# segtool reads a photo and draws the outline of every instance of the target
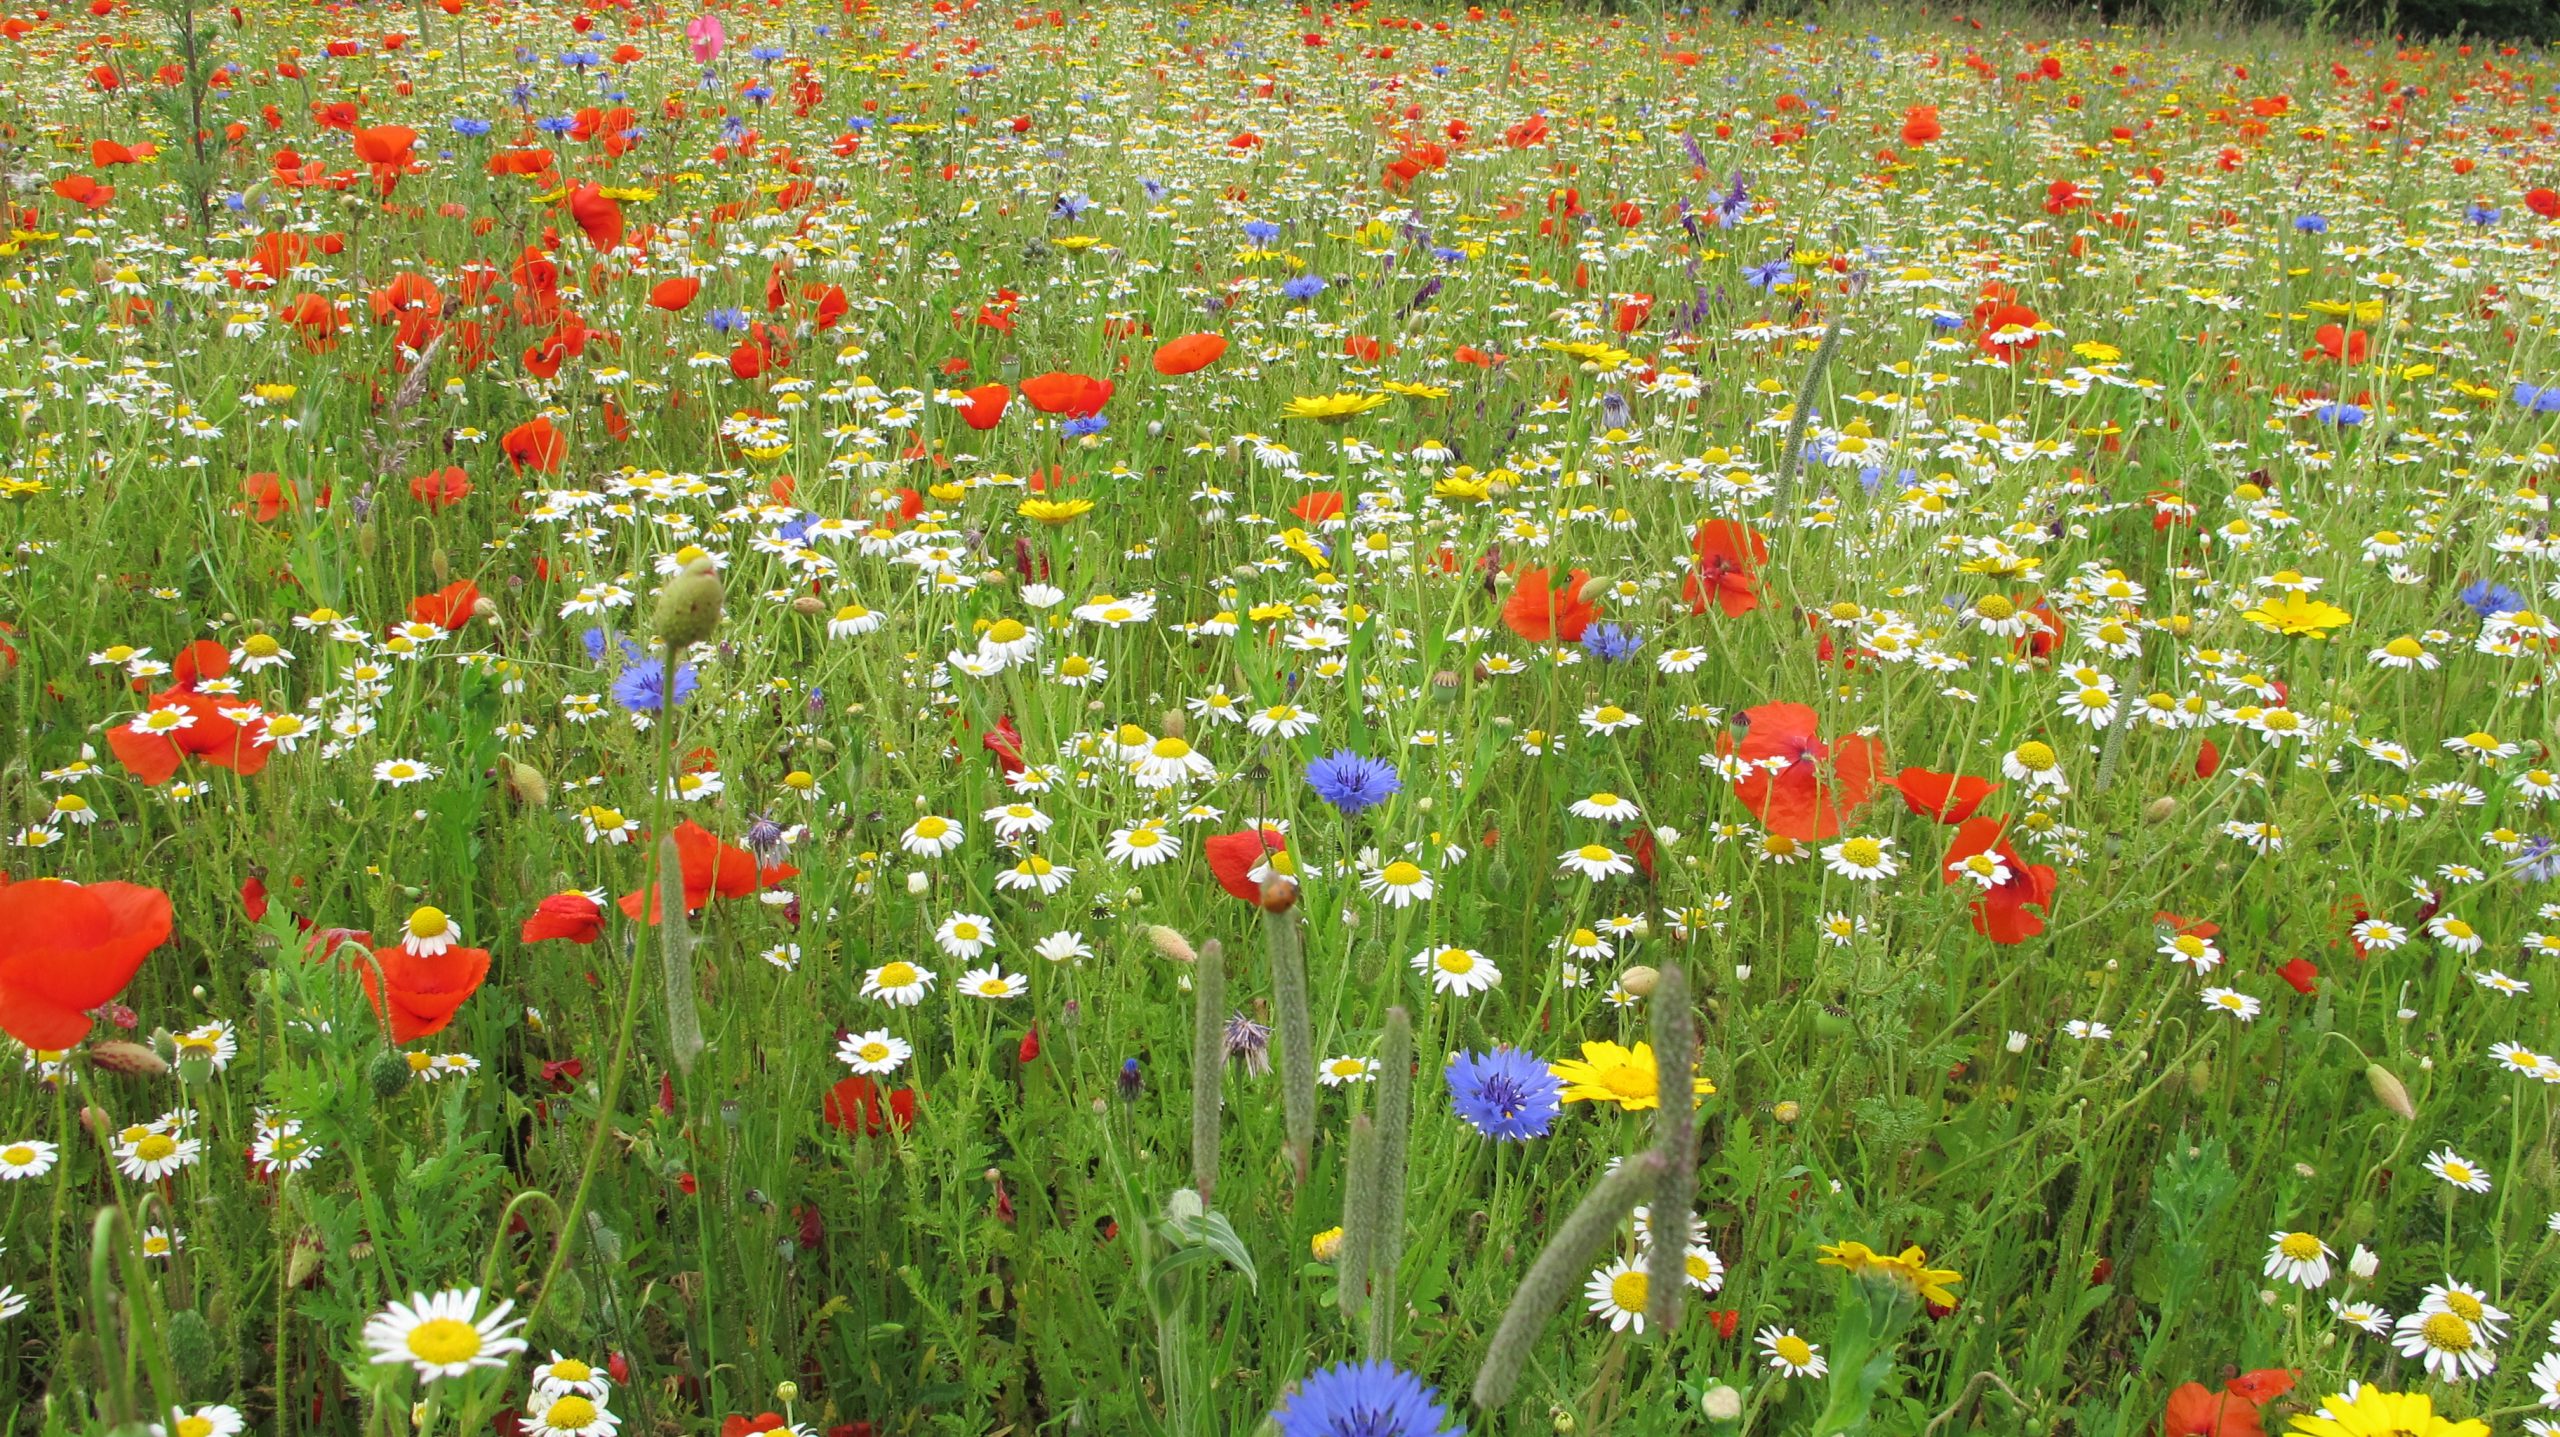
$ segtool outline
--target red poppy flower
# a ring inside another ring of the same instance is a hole
[[[702,287],[700,279],[688,276],[661,281],[652,287],[648,301],[651,306],[671,313],[680,312],[688,307],[698,295]]]
[[[501,439],[501,449],[518,472],[528,468],[545,473],[557,472],[566,456],[567,440],[545,414],[511,428]]]
[[[435,624],[449,632],[457,632],[468,624],[481,597],[475,583],[470,580],[457,580],[430,594],[414,597],[407,608],[411,621]]]
[[[2191,1381],[2172,1391],[2165,1408],[2161,1430],[2162,1437],[2265,1437],[2257,1405],[2241,1395],[2214,1391]]]
[[[2298,993],[2307,996],[2316,992],[2319,976],[2317,967],[2306,958],[2297,956],[2276,970],[2278,976]]]
[[[1702,521],[1691,538],[1697,562],[1683,588],[1696,613],[1703,613],[1711,596],[1727,617],[1739,617],[1758,608],[1757,570],[1768,561],[1769,549],[1765,537],[1736,520]]]
[[[713,898],[739,898],[795,876],[799,870],[788,864],[760,865],[752,851],[727,843],[691,820],[684,820],[673,831],[682,872],[687,912],[699,911]],[[625,914],[655,925],[660,917],[660,889],[654,882],[647,888],[621,896],[619,903]]]
[[[1260,888],[1248,875],[1262,864],[1268,852],[1286,852],[1287,838],[1278,828],[1265,826],[1212,836],[1202,842],[1203,852],[1214,876],[1223,889],[1240,900],[1259,905],[1261,897]]]
[[[1916,766],[1905,768],[1886,782],[1902,796],[1911,812],[1951,825],[1961,823],[1972,815],[1982,801],[2002,786],[1999,782],[1968,776],[1941,773]]]
[[[1115,391],[1112,382],[1072,372],[1052,371],[1024,380],[1020,389],[1025,400],[1042,413],[1072,418],[1089,418],[1099,413]]]
[[[455,945],[433,955],[416,955],[401,945],[373,949],[379,972],[371,965],[357,964],[360,978],[375,1008],[389,1024],[393,1043],[405,1043],[443,1031],[464,1003],[484,983],[490,964],[489,950]]]
[[[1809,705],[1774,703],[1747,709],[1741,716],[1747,731],[1737,746],[1730,737],[1720,740],[1719,749],[1753,765],[1753,772],[1733,783],[1734,793],[1771,833],[1806,842],[1837,836],[1846,816],[1870,797],[1885,756],[1880,742],[1862,735],[1849,735],[1827,745],[1819,736],[1819,717]],[[1828,758],[1832,770],[1826,778],[1820,765]]]
[[[1947,883],[1970,882],[1955,871],[1956,865],[1979,854],[1996,854],[2008,875],[2000,884],[1975,898],[1971,906],[1975,930],[2001,944],[2017,944],[2044,931],[2044,919],[2027,908],[2047,909],[2058,880],[2051,866],[2026,864],[2005,839],[2005,820],[1974,816],[1963,823],[1942,862],[1941,877]]]
[[[1228,341],[1222,334],[1204,332],[1185,335],[1167,342],[1156,350],[1151,362],[1157,373],[1170,377],[1188,374],[1206,367],[1220,358],[1228,347]]]
[[[1908,109],[1900,134],[1903,143],[1914,146],[1923,146],[1941,138],[1944,132],[1935,106],[1913,106]]]
[[[93,1023],[87,1012],[113,1000],[123,990],[148,954],[168,938],[173,924],[168,895],[153,887],[113,881],[85,884],[47,878],[10,884],[0,877],[0,1029],[33,1049],[52,1051],[68,1048],[88,1035]]]
[[[1318,524],[1339,516],[1345,505],[1345,496],[1339,490],[1322,490],[1303,496],[1292,505],[1290,513],[1309,524]]]
[[[961,406],[961,418],[972,430],[983,431],[994,428],[1000,421],[1010,402],[1012,391],[1006,384],[989,382],[966,391],[967,403]]]
[[[912,1129],[923,1097],[914,1088],[901,1088],[890,1093],[884,1106],[878,1085],[868,1076],[856,1075],[837,1081],[824,1100],[825,1122],[850,1134],[875,1137],[884,1134],[892,1124],[901,1133]],[[771,1430],[763,1428],[744,1428],[748,1431]]]
[[[625,232],[625,221],[619,202],[603,193],[601,187],[592,183],[582,183],[572,189],[567,201],[570,216],[596,250],[608,254],[621,246]]]
[[[541,900],[533,914],[521,925],[520,940],[526,943],[561,940],[582,944],[594,944],[603,930],[603,912],[597,902],[585,893],[573,890],[555,894]]]
[[[409,487],[414,498],[432,510],[439,510],[468,498],[472,488],[466,471],[461,466],[448,466],[412,478]]]
[[[1588,578],[1587,572],[1576,568],[1561,588],[1551,586],[1547,568],[1524,569],[1503,609],[1504,623],[1523,639],[1536,644],[1552,640],[1575,644],[1598,615],[1598,607],[1581,598],[1581,591]]]
[[[2294,1388],[2299,1376],[2298,1369],[2273,1368],[2249,1371],[2226,1382],[2225,1389],[2231,1394],[2262,1405],[2286,1394]]]

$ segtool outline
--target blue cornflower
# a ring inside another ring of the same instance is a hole
[[[2330,227],[2325,217],[2315,213],[2300,215],[2293,222],[2293,227],[2299,232],[2307,234],[2326,234]]]
[[[1161,201],[1168,192],[1166,188],[1161,182],[1150,177],[1140,179],[1140,186],[1150,201]]]
[[[1504,1141],[1518,1142],[1546,1135],[1560,1110],[1563,1085],[1542,1059],[1518,1049],[1498,1048],[1488,1053],[1463,1053],[1452,1059],[1444,1073],[1455,1113],[1483,1135]]]
[[[1718,200],[1715,207],[1721,223],[1727,226],[1733,225],[1749,213],[1750,203],[1747,187],[1738,175],[1732,185],[1730,192]]]
[[[857,134],[865,132],[873,126],[873,120],[864,116],[857,116],[846,120],[846,126],[849,132]]]
[[[612,634],[604,627],[589,627],[581,634],[581,643],[590,662],[601,662],[612,641]]]
[[[1463,1429],[1440,1403],[1437,1389],[1425,1387],[1418,1379],[1384,1362],[1345,1362],[1310,1373],[1271,1414],[1283,1437],[1462,1437]]]
[[[1320,797],[1348,817],[1381,803],[1400,790],[1400,780],[1393,765],[1384,760],[1366,757],[1344,748],[1310,762],[1305,772],[1307,781]]]
[[[2366,411],[2357,405],[2341,403],[2327,403],[2313,411],[2313,418],[2320,422],[2345,427],[2362,425],[2367,419]]]
[[[1100,433],[1108,428],[1108,420],[1100,415],[1068,419],[1061,424],[1060,431],[1064,438],[1075,439]]]
[[[228,210],[237,213],[246,212],[249,207],[249,199],[245,192],[226,192],[223,197],[223,203]]]
[[[587,68],[601,63],[601,55],[596,52],[574,50],[561,53],[558,57],[559,64],[582,72]]]
[[[1284,297],[1293,300],[1305,300],[1314,298],[1322,293],[1330,286],[1321,276],[1306,275],[1292,278],[1284,283],[1282,290]]]
[[[2531,412],[2546,414],[2560,414],[2560,382],[2538,387],[2519,381],[2512,386],[2511,397],[2515,403]]]
[[[1253,220],[1245,223],[1242,228],[1246,237],[1258,244],[1267,243],[1280,235],[1281,227],[1274,223],[1262,220]]]
[[[2494,226],[2502,217],[2502,210],[2474,202],[2467,207],[2465,213],[2467,219],[2476,226],[2484,228]]]
[[[1444,245],[1434,245],[1430,252],[1434,259],[1443,263],[1453,263],[1463,260],[1466,256],[1463,250]]]
[[[1782,284],[1792,283],[1795,277],[1789,263],[1783,259],[1774,259],[1745,269],[1745,280],[1755,289],[1769,291]]]
[[[1621,662],[1634,656],[1645,640],[1641,634],[1625,630],[1616,624],[1603,622],[1595,624],[1586,629],[1580,643],[1591,657],[1606,662]]]
[[[1962,316],[1949,312],[1940,311],[1930,314],[1930,321],[1933,327],[1942,331],[1948,331],[1962,328],[1966,322]]]
[[[1070,193],[1057,197],[1049,214],[1052,220],[1072,221],[1081,217],[1091,206],[1092,202],[1089,197],[1080,193]]]
[[[550,116],[534,121],[535,128],[545,133],[556,135],[570,133],[576,126],[576,119],[571,116]]]
[[[1118,1091],[1123,1101],[1134,1101],[1142,1092],[1143,1082],[1140,1060],[1133,1056],[1124,1059],[1117,1080]]]
[[[738,307],[714,308],[707,318],[715,332],[723,334],[742,332],[748,328],[750,323],[743,309]]]
[[[630,664],[612,683],[610,693],[615,702],[628,711],[654,713],[663,711],[669,704],[664,666],[651,655],[650,661]],[[698,688],[697,673],[691,664],[681,664],[674,673],[673,702],[682,705]]]
[[[779,531],[779,537],[795,543],[801,541],[807,533],[818,521],[818,515],[805,513],[793,518],[782,525]]]
[[[760,45],[752,48],[749,53],[752,58],[764,64],[770,64],[784,58],[787,52],[782,46]]]
[[[2524,598],[2514,590],[2503,585],[2483,579],[2474,581],[2461,590],[2458,599],[2482,618],[2521,610],[2527,607]]]
[[[2506,864],[2507,871],[2523,882],[2548,883],[2560,877],[2560,844],[2548,837],[2534,836],[2526,838],[2523,850]]]
[[[488,120],[467,116],[454,118],[449,124],[452,131],[463,136],[476,138],[487,135],[494,128]]]
[[[519,80],[511,86],[509,92],[510,103],[520,109],[528,109],[534,93],[533,86],[528,82]]]
[[[760,106],[770,102],[774,93],[771,87],[759,81],[742,92],[745,97]]]

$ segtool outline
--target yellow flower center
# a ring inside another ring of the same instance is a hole
[[[262,658],[275,657],[281,650],[281,645],[274,636],[263,633],[250,634],[243,642],[242,649],[247,656]]]
[[[449,921],[444,911],[432,906],[421,906],[413,911],[408,923],[408,930],[412,936],[423,939],[431,939],[443,936],[451,929]]]
[[[592,1366],[574,1358],[562,1358],[551,1364],[551,1378],[558,1383],[581,1383],[591,1380],[593,1373]]]
[[[573,1431],[585,1428],[596,1420],[597,1410],[593,1402],[581,1395],[570,1394],[557,1398],[544,1412],[544,1425],[556,1431]]]
[[[1649,1296],[1648,1274],[1643,1269],[1630,1269],[1613,1278],[1609,1288],[1611,1302],[1624,1311],[1641,1312],[1646,1308]]]
[[[1462,975],[1472,972],[1477,962],[1467,950],[1456,948],[1447,948],[1440,951],[1434,960],[1436,965],[1441,971]]]
[[[1603,705],[1596,711],[1595,718],[1598,723],[1605,725],[1612,725],[1622,722],[1626,717],[1625,711],[1614,705]]]
[[[2482,1321],[2486,1314],[2480,1301],[2468,1293],[2456,1290],[2448,1292],[2443,1299],[2446,1309],[2459,1316],[2467,1322],[2476,1324]]]
[[[890,1051],[886,1045],[876,1040],[864,1044],[857,1051],[859,1056],[867,1062],[876,1062],[884,1060]]]
[[[1380,875],[1382,882],[1392,887],[1409,887],[1419,883],[1423,877],[1422,870],[1410,861],[1398,860],[1385,866]]]
[[[1979,617],[1994,622],[2005,621],[2014,617],[2016,610],[2012,601],[2002,595],[1989,595],[1977,600],[1975,611]]]
[[[189,1414],[179,1418],[172,1429],[177,1437],[211,1437],[215,1425],[211,1419],[197,1414]]]
[[[1603,1077],[1604,1086],[1623,1100],[1651,1097],[1655,1094],[1656,1087],[1655,1074],[1642,1067],[1632,1064],[1624,1064],[1611,1069]]]
[[[2384,646],[2384,652],[2394,657],[2402,659],[2415,659],[2424,655],[2425,651],[2423,647],[2415,638],[2405,635],[2394,639]]]
[[[913,966],[902,961],[894,961],[883,966],[879,973],[877,981],[879,987],[886,989],[906,987],[914,983],[918,973]]]
[[[1084,677],[1092,672],[1091,662],[1082,656],[1070,656],[1060,664],[1060,673],[1072,677]]]
[[[1762,839],[1762,847],[1764,854],[1774,858],[1783,858],[1795,856],[1799,848],[1798,841],[1788,835],[1778,834],[1769,834]]]
[[[2321,1241],[2314,1235],[2300,1232],[2286,1234],[2279,1243],[2279,1250],[2285,1257],[2298,1262],[2308,1262],[2320,1257]]]
[[[2048,771],[2055,766],[2056,756],[2053,749],[2040,741],[2030,740],[2019,745],[2014,751],[2014,756],[2022,767],[2034,772]]]
[[[36,1159],[36,1152],[31,1146],[21,1143],[0,1150],[0,1162],[13,1167],[30,1166]]]
[[[177,1142],[164,1134],[152,1133],[143,1138],[134,1145],[135,1156],[142,1161],[155,1163],[166,1160],[177,1152]]]
[[[1005,618],[994,623],[987,632],[987,637],[990,641],[1001,644],[1018,643],[1026,634],[1025,626],[1015,619]]]
[[[2500,741],[2492,735],[2484,731],[2473,731],[2465,736],[2463,741],[2466,745],[2485,751],[2497,749]]]
[[[938,816],[927,816],[916,823],[913,830],[919,838],[930,839],[938,839],[948,831],[950,826],[948,821]]]
[[[2427,1316],[2420,1328],[2420,1336],[2427,1346],[2438,1351],[2459,1353],[2471,1350],[2477,1343],[2470,1323],[2452,1312],[2438,1312]]]
[[[1180,738],[1168,736],[1157,741],[1153,746],[1152,752],[1156,758],[1166,760],[1180,760],[1188,757],[1192,751],[1186,741]]]
[[[1841,846],[1841,857],[1849,864],[1862,867],[1872,867],[1879,863],[1883,855],[1882,845],[1872,838],[1859,837],[1846,840]]]
[[[1791,1333],[1777,1339],[1772,1345],[1772,1353],[1790,1366],[1800,1368],[1809,1364],[1813,1356],[1810,1344]]]
[[[2441,925],[2446,936],[2456,939],[2467,939],[2473,936],[2475,931],[2466,921],[2449,918]]]
[[[1592,794],[1587,801],[1589,806],[1606,809],[1615,808],[1622,802],[1615,793],[1603,791]]]
[[[1578,851],[1578,857],[1587,862],[1597,864],[1605,864],[1614,856],[1611,850],[1601,845],[1591,844],[1582,846]]]

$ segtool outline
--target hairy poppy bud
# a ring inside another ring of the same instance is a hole
[[[148,1047],[130,1042],[107,1042],[92,1045],[87,1052],[93,1065],[122,1074],[134,1076],[158,1076],[170,1071],[169,1064]]]
[[[661,589],[655,615],[655,628],[661,640],[674,649],[707,640],[716,631],[722,616],[724,589],[715,565],[707,558],[699,558],[690,563]]]
[[[2153,800],[2143,811],[2144,822],[2155,824],[2166,821],[2176,814],[2179,805],[2176,798],[2165,795]]]
[[[511,797],[524,809],[537,809],[546,805],[548,797],[548,781],[539,769],[509,758],[501,758],[501,767],[506,788]]]
[[[1197,963],[1197,954],[1186,938],[1176,930],[1162,925],[1151,925],[1146,931],[1150,943],[1160,955],[1174,961],[1188,964]]]
[[[1622,972],[1618,980],[1618,986],[1627,993],[1638,998],[1651,997],[1659,980],[1658,969],[1644,965],[1632,965]]]
[[[826,612],[826,605],[817,597],[810,595],[803,595],[794,599],[791,606],[796,613],[805,616],[816,616]]]
[[[2367,1081],[2376,1099],[2387,1109],[2404,1120],[2414,1121],[2417,1114],[2414,1103],[2405,1087],[2395,1075],[2378,1063],[2369,1063],[2366,1070]]]
[[[430,570],[439,586],[450,580],[450,562],[446,551],[439,545],[432,549],[429,558]]]

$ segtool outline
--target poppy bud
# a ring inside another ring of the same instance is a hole
[[[401,1053],[386,1047],[376,1055],[369,1065],[367,1074],[369,1087],[377,1100],[387,1100],[400,1094],[412,1080],[410,1067]]]
[[[2417,1114],[2414,1104],[2406,1088],[2395,1075],[2378,1063],[2369,1063],[2366,1070],[2367,1081],[2377,1101],[2403,1120],[2414,1121]]]
[[[1161,925],[1151,925],[1146,931],[1150,942],[1160,956],[1185,964],[1197,963],[1197,954],[1185,937],[1175,929]]]
[[[826,612],[826,605],[817,596],[803,595],[794,599],[791,606],[795,612],[804,616],[816,616]]]
[[[2146,823],[2156,824],[2168,820],[2178,811],[2178,801],[2173,797],[2164,795],[2152,801],[2143,811],[2143,818]]]
[[[219,1371],[222,1359],[210,1326],[201,1314],[189,1308],[178,1308],[170,1313],[164,1332],[170,1356],[179,1373],[204,1374]]]
[[[357,545],[360,556],[369,559],[375,555],[379,542],[378,529],[371,521],[367,521],[357,531]]]
[[[94,1066],[130,1076],[157,1076],[170,1072],[169,1064],[147,1046],[127,1042],[106,1042],[92,1045],[89,1049],[90,1060]]]
[[[1624,970],[1619,977],[1618,986],[1628,994],[1640,998],[1652,996],[1659,979],[1658,969],[1644,965],[1633,965]]]
[[[446,551],[439,545],[431,550],[429,558],[430,570],[439,586],[450,581],[450,562]]]
[[[724,590],[715,566],[707,558],[695,559],[661,589],[655,617],[657,635],[673,649],[707,640],[716,630],[723,614]]]
[[[1187,737],[1187,716],[1182,709],[1168,709],[1161,715],[1160,730],[1162,736],[1179,739]]]
[[[475,600],[471,608],[472,617],[485,621],[494,621],[500,612],[493,598],[483,595]]]
[[[546,805],[548,796],[547,780],[540,770],[509,758],[501,758],[501,765],[507,790],[520,806],[529,809],[537,809]]]

